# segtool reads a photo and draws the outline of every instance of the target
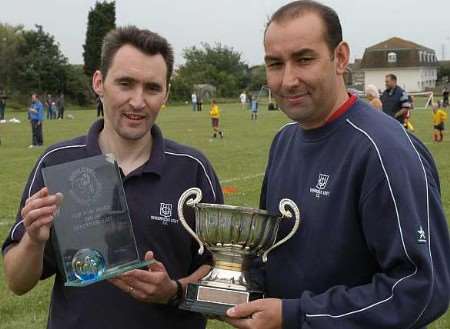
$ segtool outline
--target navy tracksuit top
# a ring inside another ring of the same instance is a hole
[[[264,274],[267,296],[283,298],[283,328],[351,329],[356,328],[421,328],[447,310],[450,292],[450,247],[448,230],[440,199],[439,177],[431,155],[419,140],[406,132],[397,121],[357,100],[353,106],[336,120],[317,129],[305,130],[295,123],[283,127],[273,140],[261,196],[261,207],[275,213],[282,198],[290,198],[299,205],[302,222],[298,232],[286,243],[270,253]],[[285,236],[292,227],[293,221],[286,220],[280,225],[279,238]]]

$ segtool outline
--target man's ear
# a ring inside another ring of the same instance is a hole
[[[93,75],[92,82],[92,87],[96,94],[100,96],[101,98],[103,95],[103,78],[102,73],[98,70],[96,70]]]
[[[336,72],[339,76],[344,74],[349,63],[350,51],[349,46],[346,41],[341,41],[336,48],[335,51],[336,68]]]

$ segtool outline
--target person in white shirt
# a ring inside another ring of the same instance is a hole
[[[242,108],[244,109],[246,105],[247,97],[245,91],[243,91],[240,95],[240,100]]]
[[[197,95],[194,93],[192,93],[191,98],[192,106],[192,110],[195,111],[196,111],[197,103]]]

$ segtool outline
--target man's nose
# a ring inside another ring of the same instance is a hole
[[[289,88],[297,86],[299,83],[299,76],[295,66],[291,63],[287,62],[289,63],[286,63],[284,68],[282,82],[282,86],[285,88]]]
[[[143,88],[135,88],[131,96],[129,103],[134,109],[141,109],[145,107],[145,102]]]

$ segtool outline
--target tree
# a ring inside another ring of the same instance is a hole
[[[11,93],[13,81],[16,75],[17,61],[19,57],[17,51],[19,44],[23,42],[23,26],[19,25],[17,26],[13,26],[6,24],[0,24],[0,94],[3,90],[4,93],[9,94]]]
[[[437,77],[438,81],[441,81],[446,78],[447,84],[450,78],[450,61],[442,61],[440,62],[439,63]]]
[[[206,43],[202,43],[202,48],[192,47],[184,50],[183,56],[186,60],[185,64],[180,66],[172,80],[172,99],[189,99],[193,84],[211,84],[217,88],[217,96],[224,97],[235,97],[246,87],[249,81],[249,73],[248,66],[241,60],[241,54],[228,47],[217,44],[213,47]]]
[[[83,46],[84,70],[85,74],[91,77],[96,70],[100,68],[100,61],[102,42],[105,35],[111,30],[115,28],[115,22],[116,18],[115,11],[115,1],[109,3],[105,1],[103,2],[96,2],[95,7],[89,11],[88,17],[88,21],[85,44]]]
[[[23,42],[19,43],[17,49],[16,76],[13,82],[15,88],[23,94],[28,94],[33,91],[38,92],[46,92],[55,93],[64,90],[65,86],[65,67],[68,62],[67,58],[63,55],[59,48],[59,44],[55,42],[54,37],[45,32],[41,25],[35,25],[36,30],[24,31],[22,34]]]
[[[247,88],[248,90],[253,91],[260,90],[262,86],[263,86],[267,85],[266,72],[266,66],[264,65],[257,65],[250,68],[250,80],[249,84]]]
[[[94,95],[91,93],[90,80],[84,73],[83,65],[69,65],[64,66],[65,74],[65,85],[64,92],[66,96],[67,96],[75,102],[80,105],[85,105],[89,103],[89,99]]]

